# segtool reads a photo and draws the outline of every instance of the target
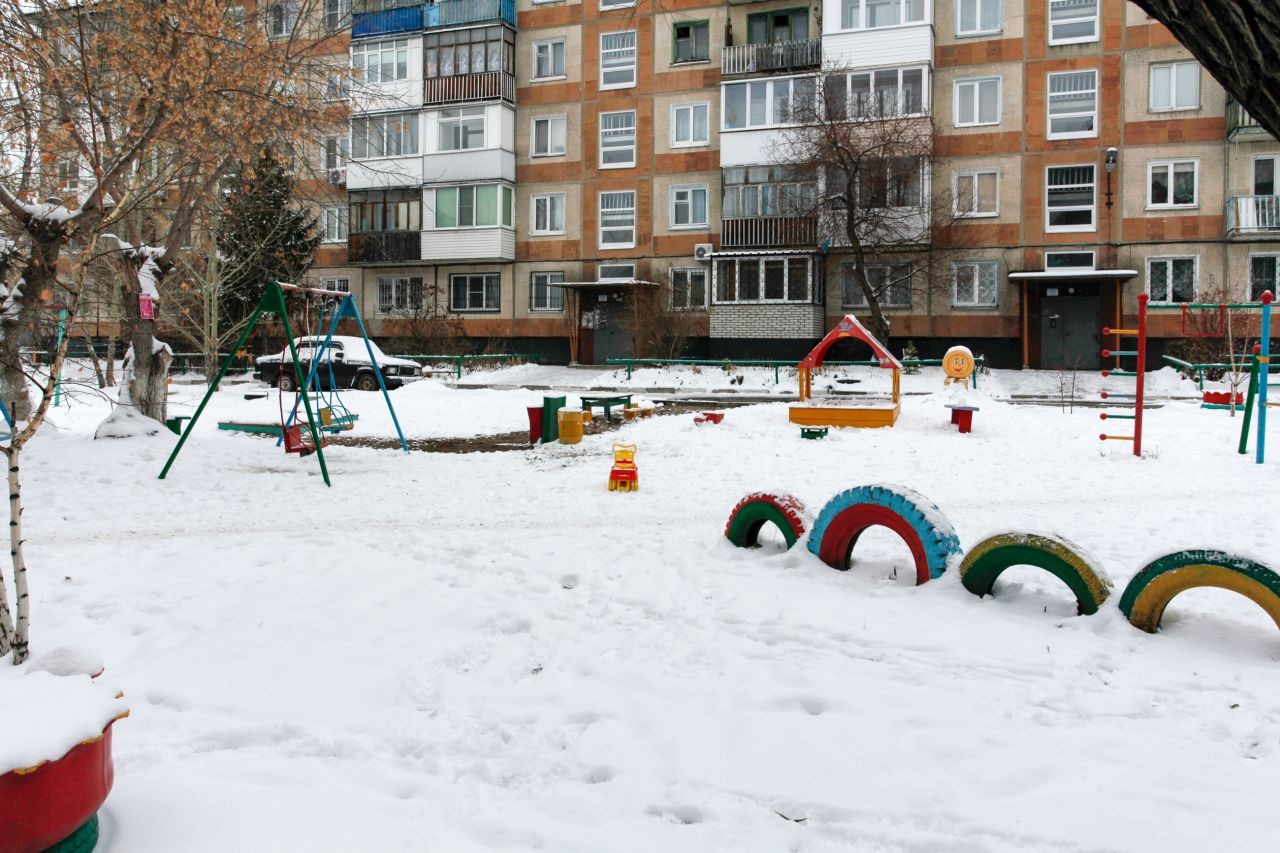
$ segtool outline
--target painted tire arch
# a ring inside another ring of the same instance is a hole
[[[1080,547],[1056,535],[1007,532],[988,537],[971,548],[962,561],[960,569],[962,582],[966,589],[980,597],[990,594],[997,578],[1008,568],[1018,565],[1030,565],[1046,570],[1064,582],[1076,597],[1080,614],[1094,614],[1107,598],[1112,585],[1101,568],[1082,555]]]
[[[808,548],[828,565],[841,570],[846,569],[849,554],[863,532],[873,526],[884,526],[894,531],[906,542],[914,558],[918,585],[941,575],[951,561],[961,555],[958,537],[950,523],[937,506],[914,490],[890,484],[877,484],[856,487],[837,494],[823,507],[810,533]]]
[[[1192,588],[1207,587],[1227,589],[1241,594],[1258,604],[1280,628],[1280,574],[1253,560],[1217,550],[1185,550],[1169,554],[1152,561],[1134,576],[1127,586],[1120,600],[1120,609],[1134,626],[1148,632],[1155,632],[1168,605],[1178,594]]]
[[[782,493],[756,492],[743,497],[731,511],[725,530],[725,536],[737,547],[754,547],[758,545],[759,532],[766,522],[773,523],[782,533],[789,549],[804,535],[807,511],[802,501],[793,495]]]

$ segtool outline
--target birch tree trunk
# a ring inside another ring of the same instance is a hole
[[[27,580],[27,568],[24,555],[21,522],[22,510],[19,462],[21,444],[12,444],[8,451],[8,477],[10,512],[10,533],[11,561],[14,571],[16,617],[12,645],[14,664],[22,664],[29,655],[29,598]]]

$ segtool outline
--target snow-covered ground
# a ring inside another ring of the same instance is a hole
[[[1280,457],[1262,467],[1234,452],[1239,420],[1180,400],[1147,412],[1147,459],[1134,459],[1127,445],[1099,443],[1097,412],[1001,403],[987,393],[1015,394],[999,372],[984,381],[972,435],[949,425],[938,375],[905,378],[903,414],[895,429],[834,431],[823,441],[802,441],[782,402],[730,409],[722,425],[697,427],[688,415],[643,419],[575,445],[457,456],[333,446],[326,451],[334,487],[323,487],[315,459],[288,457],[266,440],[216,430],[218,417],[278,418],[276,397],[244,401],[245,385],[220,392],[165,481],[155,479],[176,437],[92,441],[106,404],[77,397],[24,455],[36,653],[68,644],[96,650],[133,710],[116,728],[116,786],[104,810],[104,851],[735,851],[1274,851],[1274,793],[1280,782],[1280,635],[1258,607],[1231,593],[1197,589],[1176,598],[1156,636],[1129,627],[1114,606],[1125,581],[1152,557],[1184,547],[1223,547],[1280,566],[1271,503]],[[912,588],[906,546],[885,530],[864,535],[852,572],[834,572],[801,547],[736,550],[722,536],[728,512],[744,493],[771,488],[797,493],[814,512],[837,490],[873,482],[901,483],[933,499],[952,521],[966,549],[996,530],[1055,530],[1095,554],[1118,587],[1099,615],[1078,617],[1065,586],[1036,569],[1011,569],[988,600],[970,596],[953,576]],[[434,380],[391,392],[408,436],[458,436],[521,430],[540,390],[456,390]],[[638,443],[639,493],[605,491],[613,441]],[[392,435],[379,395],[344,395],[361,416],[357,434]],[[174,413],[192,410],[201,388],[175,385]],[[1028,374],[1021,381],[1057,388],[1058,374]],[[677,387],[672,370],[642,387]]]

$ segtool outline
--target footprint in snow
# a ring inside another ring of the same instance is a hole
[[[663,806],[651,805],[646,809],[646,813],[653,816],[662,818],[670,822],[686,825],[693,825],[701,822],[706,819],[703,810],[698,807],[689,805],[673,806]]]

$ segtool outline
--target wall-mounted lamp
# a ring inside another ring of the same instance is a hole
[[[1105,153],[1104,167],[1107,174],[1106,205],[1110,209],[1113,203],[1112,198],[1111,177],[1117,166],[1118,160],[1118,150],[1114,147],[1109,147]]]

